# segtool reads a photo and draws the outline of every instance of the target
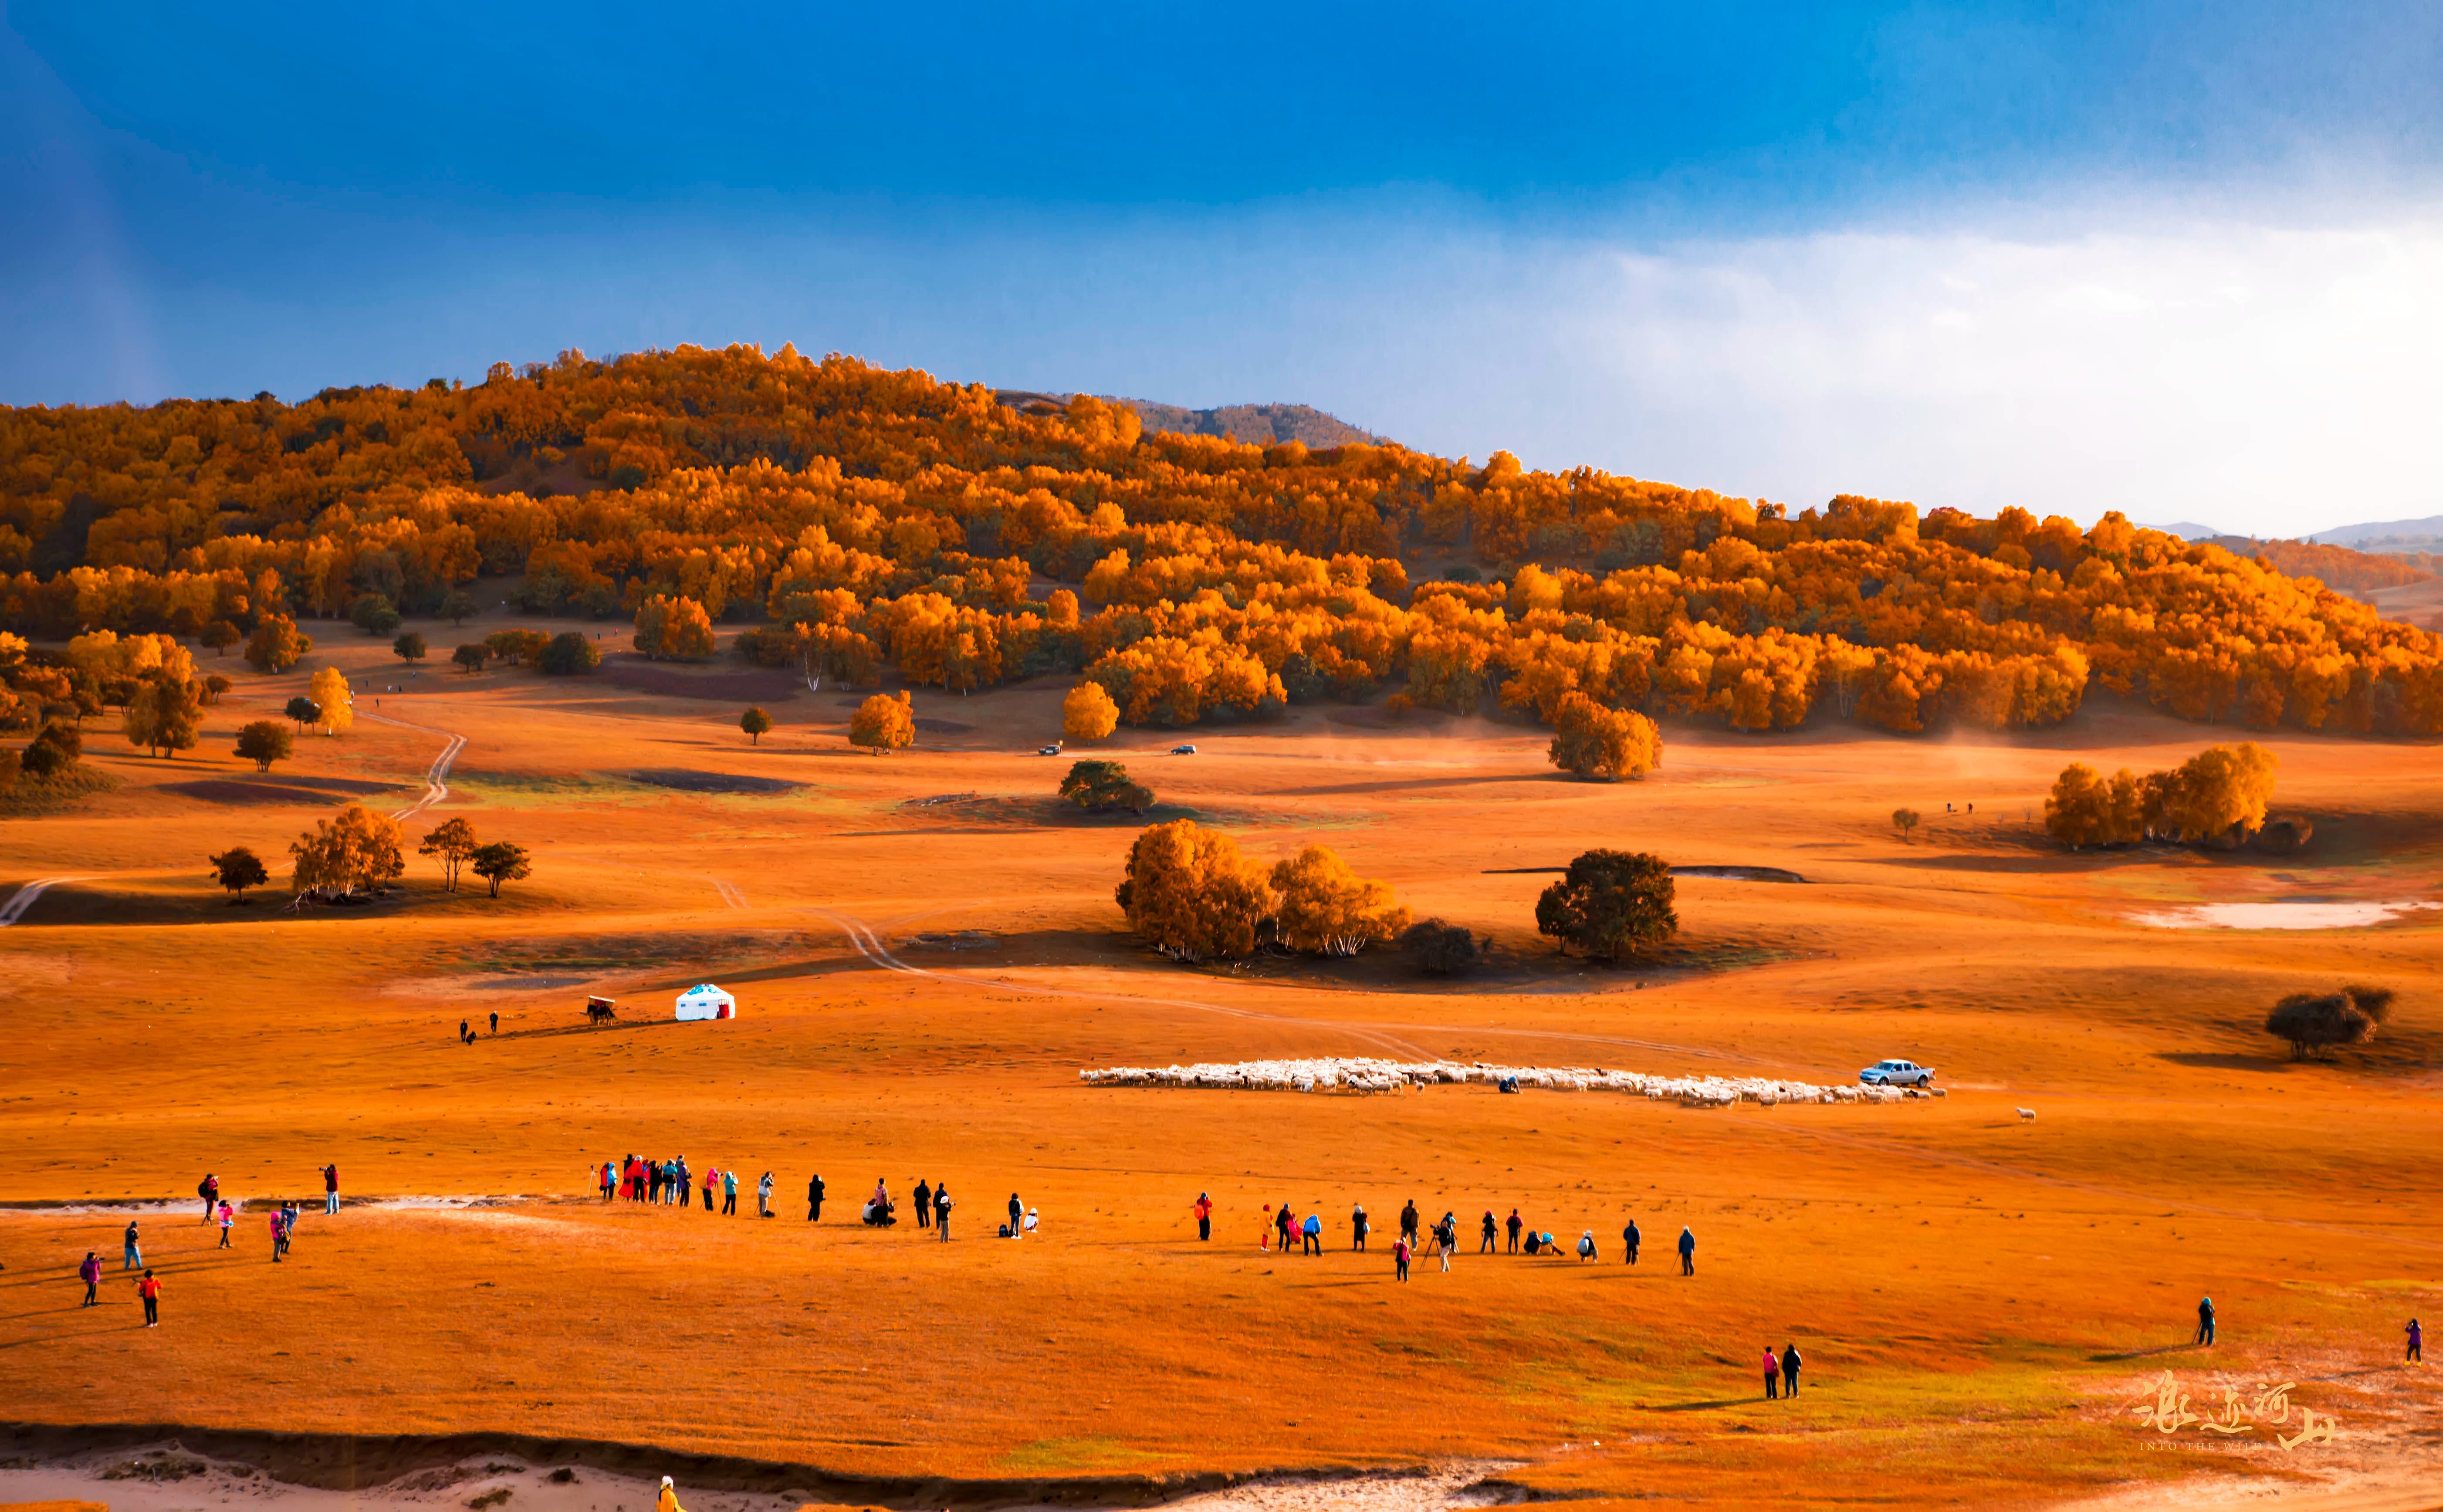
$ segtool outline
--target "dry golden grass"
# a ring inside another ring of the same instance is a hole
[[[788,1458],[860,1472],[995,1477],[1514,1457],[1546,1488],[1662,1501],[2048,1501],[2195,1472],[2315,1473],[2317,1449],[2271,1455],[2140,1431],[2122,1410],[2168,1365],[2203,1395],[2227,1379],[2298,1378],[2298,1400],[2373,1429],[2434,1406],[2424,1377],[2385,1374],[2408,1315],[2437,1316],[2437,917],[2335,933],[2194,934],[2132,927],[2131,907],[2287,896],[2432,897],[2443,852],[2443,773],[2432,747],[2281,736],[2280,810],[2316,818],[2307,856],[2060,855],[2026,821],[2063,763],[2168,766],[2222,732],[2099,708],[2042,739],[1904,740],[1843,731],[1758,740],[1673,727],[1660,773],[1613,787],[1552,775],[1539,731],[1497,723],[1366,728],[1312,710],[1265,726],[1111,741],[1165,803],[1230,825],[1258,858],[1322,841],[1409,904],[1497,936],[1495,968],[1458,985],[1411,978],[1389,957],[1193,972],[1158,962],[1122,937],[1110,893],[1134,825],[1062,815],[1052,802],[1060,684],[917,702],[919,717],[971,726],[883,759],[846,747],[847,694],[759,695],[779,728],[750,747],[731,698],[693,701],[586,681],[428,671],[377,712],[468,737],[441,808],[533,851],[537,876],[501,899],[440,894],[424,861],[392,903],[303,915],[220,902],[202,857],[235,841],[273,857],[339,795],[241,805],[172,784],[252,778],[229,735],[303,682],[242,673],[200,753],[161,764],[91,738],[119,789],[0,827],[0,883],[83,872],[0,936],[9,1072],[0,1097],[0,1200],[104,1203],[187,1193],[209,1169],[237,1196],[315,1196],[327,1159],[356,1195],[523,1194],[507,1208],[309,1209],[291,1263],[274,1269],[259,1212],[224,1255],[187,1206],[143,1225],[165,1284],[164,1328],[147,1334],[117,1262],[118,1213],[44,1208],[0,1218],[0,1417],[395,1431],[492,1428]],[[1847,1079],[1885,1054],[1937,1065],[1952,1096],[1924,1105],[1691,1111],[1623,1097],[1446,1089],[1371,1098],[1081,1088],[1079,1067],[1301,1054],[1387,1054]],[[1804,873],[1807,886],[1683,879],[1683,944],[1662,968],[1618,973],[1559,959],[1531,931],[1538,867],[1599,843]],[[1387,1253],[1347,1253],[1353,1199],[1387,1231],[1408,1198],[1428,1214],[1519,1210],[1567,1240],[1593,1228],[1603,1263],[1461,1257],[1394,1283]],[[778,1176],[779,1220],[584,1201],[586,1165],[631,1151]],[[2403,1006],[2381,1041],[2331,1065],[2290,1065],[2255,1027],[2280,992],[2347,980],[2397,986]],[[412,801],[440,737],[364,719],[342,740],[305,739],[284,775],[388,784],[388,808]],[[902,1197],[919,1175],[951,1185],[957,1242],[854,1225],[877,1176]],[[993,950],[899,952],[935,976],[877,970],[839,919],[881,932],[990,931]],[[1263,1203],[1326,1214],[1323,1260],[1258,1251]],[[1809,1362],[1797,1402],[1760,1402],[1752,1361],[1794,1338]],[[739,994],[736,1023],[661,1023],[675,991],[709,979]],[[803,784],[770,793],[689,793],[636,772],[707,772]],[[989,1238],[1011,1189],[1044,1214],[1038,1242]],[[91,1248],[110,1266],[101,1312],[81,1311],[70,1269]],[[2222,1345],[2184,1350],[2200,1293],[2221,1308]],[[583,1029],[586,992],[615,994],[631,1023]],[[1203,1189],[1221,1205],[1212,1244],[1196,1244],[1187,1205]],[[385,659],[340,631],[325,646],[354,674]],[[1670,1244],[1684,1222],[1700,1237],[1698,1277],[1680,1279]],[[461,1047],[454,1026],[497,1009],[501,1037]],[[802,1222],[809,1172],[830,1183],[823,1224]],[[1903,802],[1927,816],[1909,845],[1883,820]],[[1626,1217],[1645,1229],[1644,1263],[1619,1263]]]

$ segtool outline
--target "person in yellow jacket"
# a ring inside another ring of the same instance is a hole
[[[655,1512],[685,1512],[676,1500],[673,1478],[666,1475],[662,1478]]]

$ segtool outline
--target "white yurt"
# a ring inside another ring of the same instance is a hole
[[[690,988],[676,998],[675,1019],[682,1021],[730,1019],[736,1016],[735,998],[712,984],[703,984]]]

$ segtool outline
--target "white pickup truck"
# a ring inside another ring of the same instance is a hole
[[[1861,1083],[1871,1085],[1931,1087],[1934,1069],[1920,1066],[1907,1060],[1888,1059],[1863,1070],[1859,1073]]]

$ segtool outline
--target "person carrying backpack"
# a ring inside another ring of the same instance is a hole
[[[89,1251],[78,1270],[79,1277],[85,1284],[86,1292],[82,1306],[93,1306],[98,1304],[98,1285],[103,1272],[103,1267],[96,1252]]]
[[[1199,1197],[1192,1206],[1191,1210],[1197,1221],[1200,1242],[1209,1242],[1213,1206],[1208,1192],[1200,1192]]]
[[[208,1173],[198,1185],[197,1191],[203,1203],[203,1223],[209,1225],[212,1220],[219,1192],[219,1186],[216,1174]]]
[[[1498,1223],[1492,1210],[1487,1208],[1482,1217],[1479,1254],[1497,1252],[1498,1238]]]

